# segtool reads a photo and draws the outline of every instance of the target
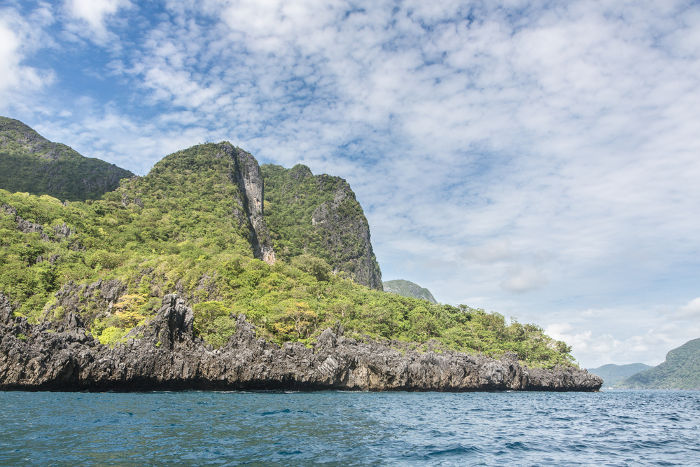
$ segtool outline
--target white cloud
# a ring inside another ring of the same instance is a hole
[[[672,332],[688,337],[682,328],[667,330],[663,340],[652,340],[648,333],[663,327],[656,315],[691,313],[674,304],[661,309],[647,304],[672,303],[671,297],[696,297],[699,291],[687,280],[700,272],[700,219],[691,215],[700,203],[700,143],[696,117],[700,102],[700,7],[682,2],[546,2],[464,2],[316,1],[174,0],[167,2],[167,15],[154,15],[138,46],[110,50],[110,78],[131,88],[122,109],[112,102],[62,102],[72,116],[43,118],[42,128],[88,155],[101,156],[142,173],[167,152],[206,140],[227,139],[253,152],[260,160],[292,165],[298,162],[349,179],[369,217],[375,249],[387,278],[406,277],[428,287],[441,301],[467,303],[539,323],[568,323],[577,328],[566,332],[585,352],[582,361],[607,356],[623,359],[620,348],[639,348],[647,340],[646,361],[673,341]],[[71,1],[69,11],[99,40],[109,36],[109,21],[118,21],[126,3]],[[11,41],[1,42],[18,68],[24,55]],[[577,316],[577,322],[561,316],[562,309]]]
[[[21,106],[23,100],[19,97],[39,90],[53,81],[54,75],[49,71],[26,65],[24,60],[39,47],[44,38],[41,29],[49,19],[45,18],[45,13],[43,9],[38,10],[38,14],[26,19],[21,17],[18,12],[12,9],[0,9],[0,76],[0,110],[6,112],[11,108]],[[14,100],[20,101],[15,104]]]
[[[691,318],[700,317],[700,297],[699,297],[692,300],[680,309],[681,316],[687,318]]]
[[[501,285],[505,290],[517,293],[522,293],[541,287],[546,284],[546,278],[542,272],[537,268],[533,266],[524,266],[520,265],[512,268],[509,272],[508,275]]]
[[[620,364],[641,363],[656,365],[663,361],[667,352],[687,342],[700,336],[700,322],[686,312],[696,313],[700,301],[696,299],[681,307],[642,305],[587,309],[582,311],[570,310],[551,317],[554,321],[545,325],[545,330],[550,336],[568,343],[572,346],[574,355],[583,366],[590,368],[610,363]]]
[[[65,0],[65,7],[68,13],[82,24],[73,26],[71,30],[76,33],[80,34],[84,33],[83,27],[87,25],[91,36],[97,43],[103,43],[110,37],[106,23],[107,19],[123,8],[128,8],[132,6],[130,0]]]

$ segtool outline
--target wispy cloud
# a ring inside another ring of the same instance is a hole
[[[54,74],[49,70],[27,65],[24,60],[41,47],[41,43],[46,39],[42,33],[42,27],[51,22],[52,18],[46,7],[36,9],[29,18],[23,18],[16,9],[8,7],[0,9],[0,76],[0,107],[6,107],[11,99],[26,95],[39,90],[54,81]]]
[[[132,7],[130,0],[65,0],[65,9],[68,15],[73,21],[67,24],[67,28],[72,32],[81,36],[86,36],[95,41],[101,44],[105,44],[109,40],[116,40],[113,34],[110,34],[107,22],[113,16],[121,9]]]
[[[142,173],[167,152],[206,140],[229,139],[253,152],[261,160],[290,165],[298,162],[349,179],[369,217],[375,248],[386,278],[404,277],[428,286],[441,301],[469,303],[549,326],[574,322],[562,318],[562,309],[581,317],[567,335],[628,341],[610,316],[585,317],[580,310],[630,307],[639,311],[626,324],[637,337],[660,331],[656,306],[674,311],[700,293],[691,278],[700,274],[700,220],[693,214],[700,203],[700,138],[696,129],[700,95],[700,6],[683,1],[530,2],[316,1],[174,0],[158,4],[68,1],[64,30],[73,31],[78,23],[101,48],[93,65],[111,89],[100,98],[57,94],[41,101],[41,112],[22,113],[55,140],[65,141],[88,155],[103,157]],[[40,72],[36,65],[23,65],[25,40],[1,42],[17,76]],[[636,355],[649,362],[671,339],[658,340]],[[56,51],[70,60],[72,45]],[[580,350],[592,360],[596,351]]]

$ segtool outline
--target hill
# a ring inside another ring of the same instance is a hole
[[[657,366],[636,374],[627,379],[621,383],[621,387],[643,389],[700,389],[700,338],[690,341],[675,349],[669,351],[664,362]]]
[[[381,272],[371,245],[369,226],[362,209],[348,183],[344,179],[323,174],[314,176],[308,167],[300,164],[290,169],[275,165],[265,165],[261,167],[265,188],[265,219],[270,229],[275,250],[279,257],[286,259],[305,254],[321,258],[329,264],[334,272],[344,271],[354,281],[375,289],[382,289]]]
[[[346,181],[332,177],[309,175],[304,168],[283,169],[271,167],[261,170],[253,156],[229,143],[198,145],[163,158],[147,176],[123,180],[119,188],[100,199],[64,204],[55,198],[0,190],[0,291],[15,317],[48,326],[68,320],[73,327],[78,322],[103,345],[119,346],[141,335],[140,328],[153,321],[166,295],[174,293],[192,309],[193,335],[215,348],[224,346],[235,334],[240,317],[256,326],[256,336],[275,343],[300,342],[309,346],[327,328],[342,329],[347,337],[391,340],[417,348],[430,347],[499,357],[510,351],[522,362],[535,367],[572,366],[570,347],[549,337],[536,325],[506,322],[503,316],[464,306],[439,305],[384,292],[359,284],[358,265],[374,264],[367,228],[367,243],[360,242],[347,251],[343,239],[315,243],[313,227],[325,220],[334,224],[321,232],[340,233],[362,231],[367,222]],[[291,188],[286,182],[301,170],[303,182]],[[279,206],[291,198],[306,198],[288,210]],[[361,257],[365,263],[348,261]]]
[[[383,282],[383,286],[385,291],[403,296],[408,297],[426,300],[431,303],[436,304],[437,302],[431,293],[427,288],[420,287],[419,285],[407,280],[392,280]]]
[[[635,363],[633,364],[621,365],[609,364],[596,368],[588,369],[588,371],[603,378],[604,382],[602,387],[612,388],[617,387],[619,383],[629,377],[647,369],[651,368],[651,366],[640,363]]]
[[[99,198],[105,193],[117,188],[121,179],[133,177],[134,173],[98,159],[84,157],[66,145],[49,141],[20,121],[0,116],[0,188],[13,192],[26,192],[39,195],[47,194],[62,200],[82,200]]]

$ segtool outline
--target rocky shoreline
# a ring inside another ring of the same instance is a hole
[[[360,342],[327,328],[311,349],[297,342],[280,346],[256,337],[254,326],[239,315],[235,334],[221,349],[212,349],[193,335],[193,310],[176,294],[166,295],[156,317],[147,325],[134,329],[125,343],[112,348],[99,344],[84,328],[77,315],[69,313],[62,323],[29,324],[24,318],[14,317],[10,303],[0,293],[0,390],[106,391],[185,390],[311,390],[334,389],[370,391],[495,391],[499,390],[558,391],[598,391],[603,380],[585,370],[569,367],[557,367],[553,369],[527,368],[518,363],[514,355],[507,355],[499,360],[484,356],[452,352],[422,352],[397,348],[381,342]]]

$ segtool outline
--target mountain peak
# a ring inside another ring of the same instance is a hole
[[[383,284],[385,291],[407,297],[412,298],[423,299],[435,304],[437,302],[431,292],[426,288],[421,287],[417,284],[407,280],[400,279],[398,280],[385,281]]]
[[[700,338],[691,340],[667,353],[665,361],[657,366],[633,375],[622,383],[623,387],[653,389],[700,389]]]
[[[121,179],[133,177],[133,173],[102,160],[84,157],[66,145],[49,141],[27,125],[18,120],[0,116],[0,188],[15,192],[27,192],[40,195],[47,194],[65,200],[82,200],[99,198],[105,193],[113,190],[118,186]]]

